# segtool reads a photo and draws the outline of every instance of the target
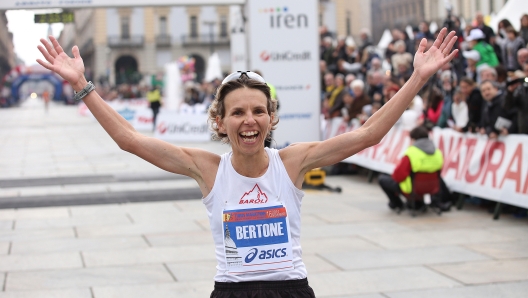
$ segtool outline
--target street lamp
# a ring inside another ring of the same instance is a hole
[[[203,24],[209,26],[210,40],[211,54],[214,53],[214,39],[213,28],[216,24],[216,22],[214,21],[204,21]]]

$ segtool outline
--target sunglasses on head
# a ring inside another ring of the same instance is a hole
[[[222,82],[222,84],[224,84],[231,81],[234,81],[240,78],[245,75],[247,78],[255,80],[262,83],[266,83],[263,77],[262,77],[256,73],[251,71],[238,71],[228,75]]]

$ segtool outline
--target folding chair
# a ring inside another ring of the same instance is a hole
[[[412,192],[405,196],[412,209],[410,214],[414,217],[416,213],[416,202],[420,201],[424,202],[424,207],[423,212],[427,211],[427,205],[425,204],[424,197],[427,194],[431,196],[435,195],[439,193],[441,189],[440,184],[440,171],[431,173],[421,172],[415,172],[411,173],[412,187]],[[429,205],[436,210],[434,211],[440,216],[442,212],[440,208],[435,208],[434,205]]]

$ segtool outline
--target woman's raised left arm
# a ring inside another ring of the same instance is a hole
[[[334,164],[366,148],[379,143],[405,111],[414,97],[431,76],[437,72],[442,66],[454,58],[458,50],[450,51],[457,39],[454,30],[447,35],[447,29],[443,28],[431,48],[425,52],[427,42],[423,38],[414,59],[414,72],[406,84],[377,112],[368,119],[363,126],[356,130],[319,142],[302,143],[293,145],[281,150],[281,157],[292,180],[298,187],[302,184],[304,173],[311,169]]]

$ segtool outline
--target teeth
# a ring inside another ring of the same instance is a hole
[[[252,136],[258,134],[258,133],[257,131],[254,131],[250,132],[242,132],[241,135],[246,136]]]
[[[248,138],[244,137],[246,138],[243,138],[244,142],[248,142],[249,143],[255,142],[257,138],[256,137]]]

